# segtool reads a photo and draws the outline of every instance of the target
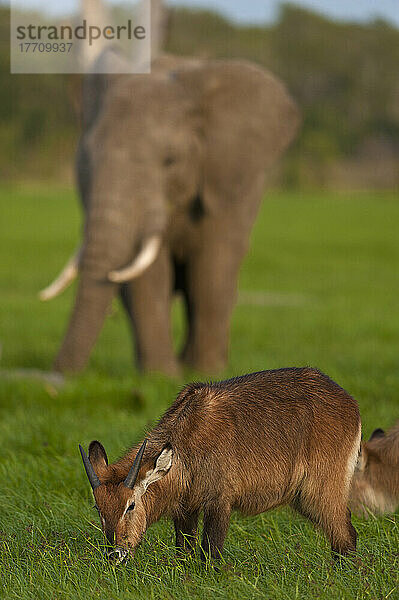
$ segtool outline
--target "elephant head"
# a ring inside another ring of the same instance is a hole
[[[170,252],[171,232],[188,214],[193,200],[200,192],[205,213],[211,218],[221,218],[236,197],[245,205],[247,187],[262,178],[266,168],[276,160],[294,136],[298,123],[298,114],[294,104],[279,81],[264,70],[242,61],[204,61],[163,57],[154,64],[152,75],[87,76],[84,98],[84,129],[78,155],[78,179],[85,212],[83,243],[58,280],[41,294],[46,299],[54,296],[79,272],[80,278],[74,307],[65,338],[56,362],[56,369],[76,371],[84,367],[112,300],[122,283],[141,276],[156,260],[162,249]],[[257,210],[248,205],[248,215]]]

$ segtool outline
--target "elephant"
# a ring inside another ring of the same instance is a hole
[[[55,282],[42,292],[42,299],[54,297],[79,273],[80,277],[73,309],[64,339],[55,362],[55,369],[62,372],[77,372],[85,366],[113,299],[119,293],[134,335],[137,361],[140,370],[178,374],[183,363],[201,372],[216,373],[225,367],[228,355],[230,321],[235,302],[240,264],[248,249],[250,233],[264,192],[267,171],[294,139],[300,120],[298,108],[280,80],[263,68],[243,60],[215,60],[161,55],[154,60],[150,75],[110,75],[90,74],[85,76],[82,97],[83,128],[77,154],[77,180],[84,211],[83,243]],[[170,324],[171,304],[175,290],[182,294],[187,316],[186,340],[180,357],[175,356]]]

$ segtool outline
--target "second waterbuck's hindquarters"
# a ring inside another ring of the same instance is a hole
[[[119,552],[125,556],[136,547],[148,526],[166,514],[175,521],[177,547],[185,549],[187,536],[195,536],[199,513],[203,512],[204,518],[202,542],[203,554],[220,557],[232,510],[238,510],[244,514],[255,515],[287,503],[323,530],[329,539],[334,552],[344,555],[356,548],[356,532],[352,525],[348,504],[349,488],[360,446],[361,426],[357,403],[347,392],[318,370],[310,368],[289,368],[251,374],[217,383],[192,384],[183,389],[174,403],[149,435],[142,456],[141,466],[137,467],[137,447],[113,465],[109,465],[103,447],[96,441],[90,445],[89,460],[99,478],[93,489],[105,531],[111,532]],[[126,480],[135,460],[135,480],[131,487],[126,488]]]

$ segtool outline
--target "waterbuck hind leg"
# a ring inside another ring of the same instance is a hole
[[[199,515],[199,510],[194,512],[188,513],[181,517],[175,519],[174,522],[176,537],[176,548],[178,552],[189,553],[193,551],[195,547],[198,523]]]
[[[340,558],[338,556],[345,556],[356,550],[357,537],[357,533],[351,522],[351,513],[349,509],[347,509],[345,523],[342,523],[338,530],[334,530],[331,536],[331,545],[334,559]]]
[[[339,453],[333,454],[326,453],[321,461],[319,455],[310,460],[308,477],[304,478],[291,505],[295,509],[309,519],[317,526],[321,528],[330,541],[333,554],[344,556],[356,550],[356,543],[357,535],[351,521],[351,514],[348,508],[350,484],[359,452],[361,429],[359,421],[357,431],[353,431],[353,438],[344,439]]]
[[[344,556],[351,552],[356,550],[357,533],[351,522],[351,514],[347,506],[348,499],[347,494],[341,488],[329,485],[324,482],[324,485],[314,486],[308,490],[302,490],[295,498],[291,505],[291,507],[308,519],[317,527],[321,528],[330,542],[334,558],[338,555]]]
[[[201,546],[201,556],[202,560],[206,560],[207,558],[220,559],[226,535],[228,530],[231,512],[231,508],[230,505],[221,503],[213,503],[204,507],[204,515],[203,532]]]

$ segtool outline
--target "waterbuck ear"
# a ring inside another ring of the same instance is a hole
[[[89,459],[94,469],[104,467],[108,465],[108,460],[106,452],[103,446],[100,442],[96,441],[92,441],[89,446]]]
[[[359,471],[364,471],[368,461],[368,451],[363,442],[361,444],[361,448],[357,463],[356,468]]]
[[[148,471],[147,472],[144,478],[140,483],[140,487],[142,488],[142,493],[144,493],[148,487],[148,486],[157,481],[166,475],[170,469],[172,465],[173,459],[173,452],[172,448],[168,444],[162,451],[156,460],[154,468]]]
[[[380,428],[378,428],[374,430],[369,439],[369,442],[373,440],[373,439],[377,439],[385,436],[385,431]]]

